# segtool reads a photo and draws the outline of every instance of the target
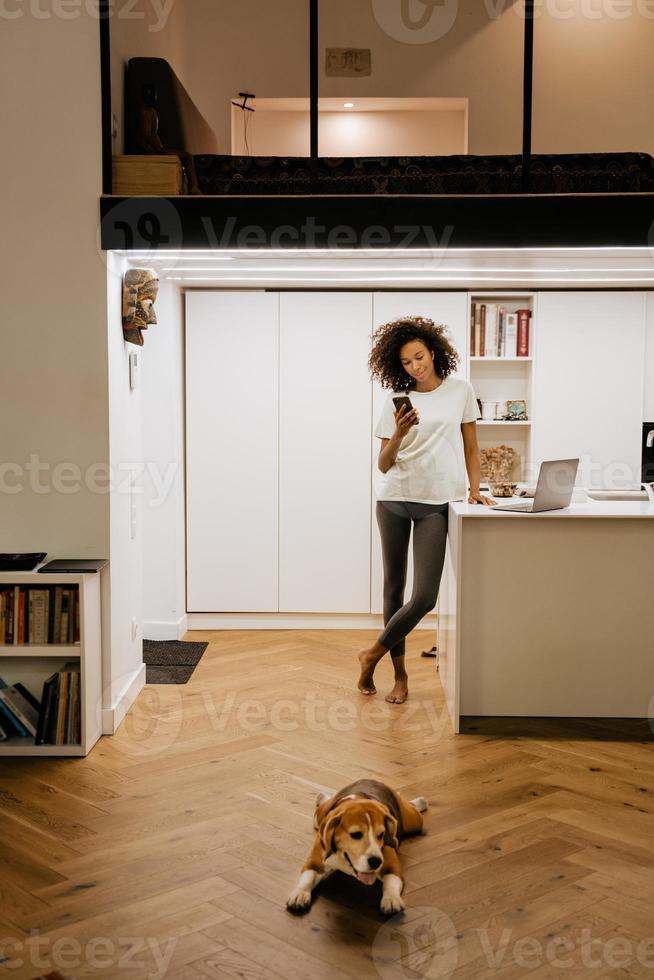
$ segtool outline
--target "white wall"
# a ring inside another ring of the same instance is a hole
[[[104,656],[105,717],[104,722],[105,732],[111,733],[121,721],[127,707],[144,682],[141,623],[143,614],[143,542],[142,497],[138,492],[140,464],[143,458],[141,422],[141,390],[130,391],[128,358],[130,350],[141,349],[124,342],[121,317],[122,277],[126,262],[114,253],[109,253],[107,276],[109,406],[110,420],[110,453],[113,482],[110,497],[110,604],[109,633]],[[131,536],[132,505],[135,509],[136,537]],[[138,624],[136,635],[132,635],[132,621]]]
[[[4,150],[0,156],[0,184],[2,191],[0,326],[2,341],[0,361],[0,462],[4,468],[1,498],[2,551],[45,550],[49,557],[108,556],[109,541],[109,509],[106,491],[106,465],[109,457],[108,428],[105,266],[96,244],[101,186],[101,153],[98,21],[85,15],[73,20],[32,17],[25,8],[21,17],[2,21],[0,32],[0,128]],[[48,464],[40,475],[41,493],[25,467],[32,461]]]
[[[381,110],[377,111],[326,111],[319,114],[319,153],[324,156],[375,156],[409,154],[414,155],[441,155],[466,153],[465,110],[429,111]],[[310,128],[308,111],[259,110],[250,116],[248,127],[248,146],[251,155],[309,155]],[[237,155],[245,152],[242,118],[238,118],[237,138],[231,152]]]
[[[98,21],[85,14],[66,20],[53,16],[35,18],[24,8],[21,16],[3,22],[0,37],[1,128],[5,152],[0,155],[0,185],[4,190],[2,208],[0,318],[2,337],[0,376],[1,461],[5,470],[0,505],[3,551],[46,551],[49,557],[110,557],[109,448],[106,270],[97,242],[101,181],[101,126]],[[110,635],[108,620],[103,616],[103,652]],[[25,467],[30,463],[46,467],[31,476]],[[105,591],[109,581],[107,572],[102,574]]]
[[[181,638],[186,630],[185,536],[185,494],[184,461],[185,457],[183,295],[174,283],[162,281],[156,303],[158,324],[149,327],[145,335],[145,344],[141,351],[141,391],[143,456],[146,468],[145,489],[142,504],[143,581],[143,636],[155,640]]]
[[[129,263],[121,256],[109,253],[107,280],[109,405],[110,417],[110,453],[113,483],[110,499],[110,594],[105,600],[109,607],[104,664],[105,705],[104,724],[106,733],[115,730],[145,679],[142,651],[142,638],[177,639],[186,631],[185,599],[183,377],[182,305],[180,291],[173,283],[162,281],[155,306],[158,322],[146,328],[143,347],[125,342],[122,331],[121,312],[122,276]],[[139,382],[134,390],[129,385],[129,353],[136,352],[139,359]]]

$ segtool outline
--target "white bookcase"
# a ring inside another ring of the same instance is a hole
[[[0,676],[8,686],[20,681],[40,703],[44,680],[70,660],[80,661],[80,677],[81,743],[72,745],[35,745],[33,737],[14,736],[0,742],[0,756],[86,756],[101,735],[102,693],[101,650],[101,572],[85,574],[40,574],[32,572],[0,572],[0,586],[17,585],[42,587],[56,585],[79,588],[80,609],[80,641],[73,644],[0,644]]]
[[[479,448],[483,449],[503,444],[515,448],[518,458],[511,479],[522,481],[533,481],[536,475],[533,470],[534,374],[534,363],[536,320],[536,294],[526,291],[470,292],[468,299],[468,319],[467,352],[468,377],[474,388],[476,396],[482,401],[504,402],[513,399],[522,399],[526,401],[528,421],[477,420]],[[472,356],[470,325],[474,303],[494,303],[512,313],[524,308],[531,309],[529,343],[529,356],[507,357]]]

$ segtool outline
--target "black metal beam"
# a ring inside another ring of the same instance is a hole
[[[145,198],[104,197],[101,202],[103,248],[148,251],[183,248],[334,248],[450,248],[481,247],[628,246],[651,247],[650,233],[654,223],[654,193],[627,194],[611,193],[579,195],[415,196],[304,196],[234,197],[204,196]]]
[[[315,179],[317,176],[318,146],[318,110],[319,88],[319,17],[318,0],[309,0],[310,6],[310,35],[309,39],[310,73],[310,154],[313,173]]]
[[[110,0],[99,0],[98,10],[99,14],[100,46],[101,119],[102,145],[102,188],[104,194],[111,194],[112,190],[112,117],[111,94],[110,45]]]
[[[522,192],[528,192],[530,188],[531,168],[532,122],[533,86],[533,54],[534,32],[534,0],[525,0],[524,60],[523,65],[523,135],[522,158]]]

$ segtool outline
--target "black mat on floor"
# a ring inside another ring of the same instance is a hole
[[[172,641],[161,641],[143,640],[143,659],[146,666],[146,684],[184,684],[188,682],[208,645],[206,642]]]

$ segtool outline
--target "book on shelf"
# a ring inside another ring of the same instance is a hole
[[[0,741],[16,735],[27,738],[32,737],[35,745],[49,744],[58,745],[81,744],[81,721],[80,666],[78,661],[70,661],[45,680],[40,703],[22,683],[9,685],[0,677],[0,727],[5,734],[0,736]]]
[[[517,340],[517,356],[521,357],[525,357],[529,356],[530,342],[530,332],[531,310],[526,308],[517,310],[518,325]]]
[[[506,307],[493,303],[472,302],[471,307],[470,352],[473,357],[513,358],[519,356],[529,356],[531,311],[525,308],[512,312],[507,311]]]
[[[19,585],[0,585],[0,644],[7,645],[40,644],[74,644],[80,641],[80,602],[78,586],[51,585],[47,586]]]

